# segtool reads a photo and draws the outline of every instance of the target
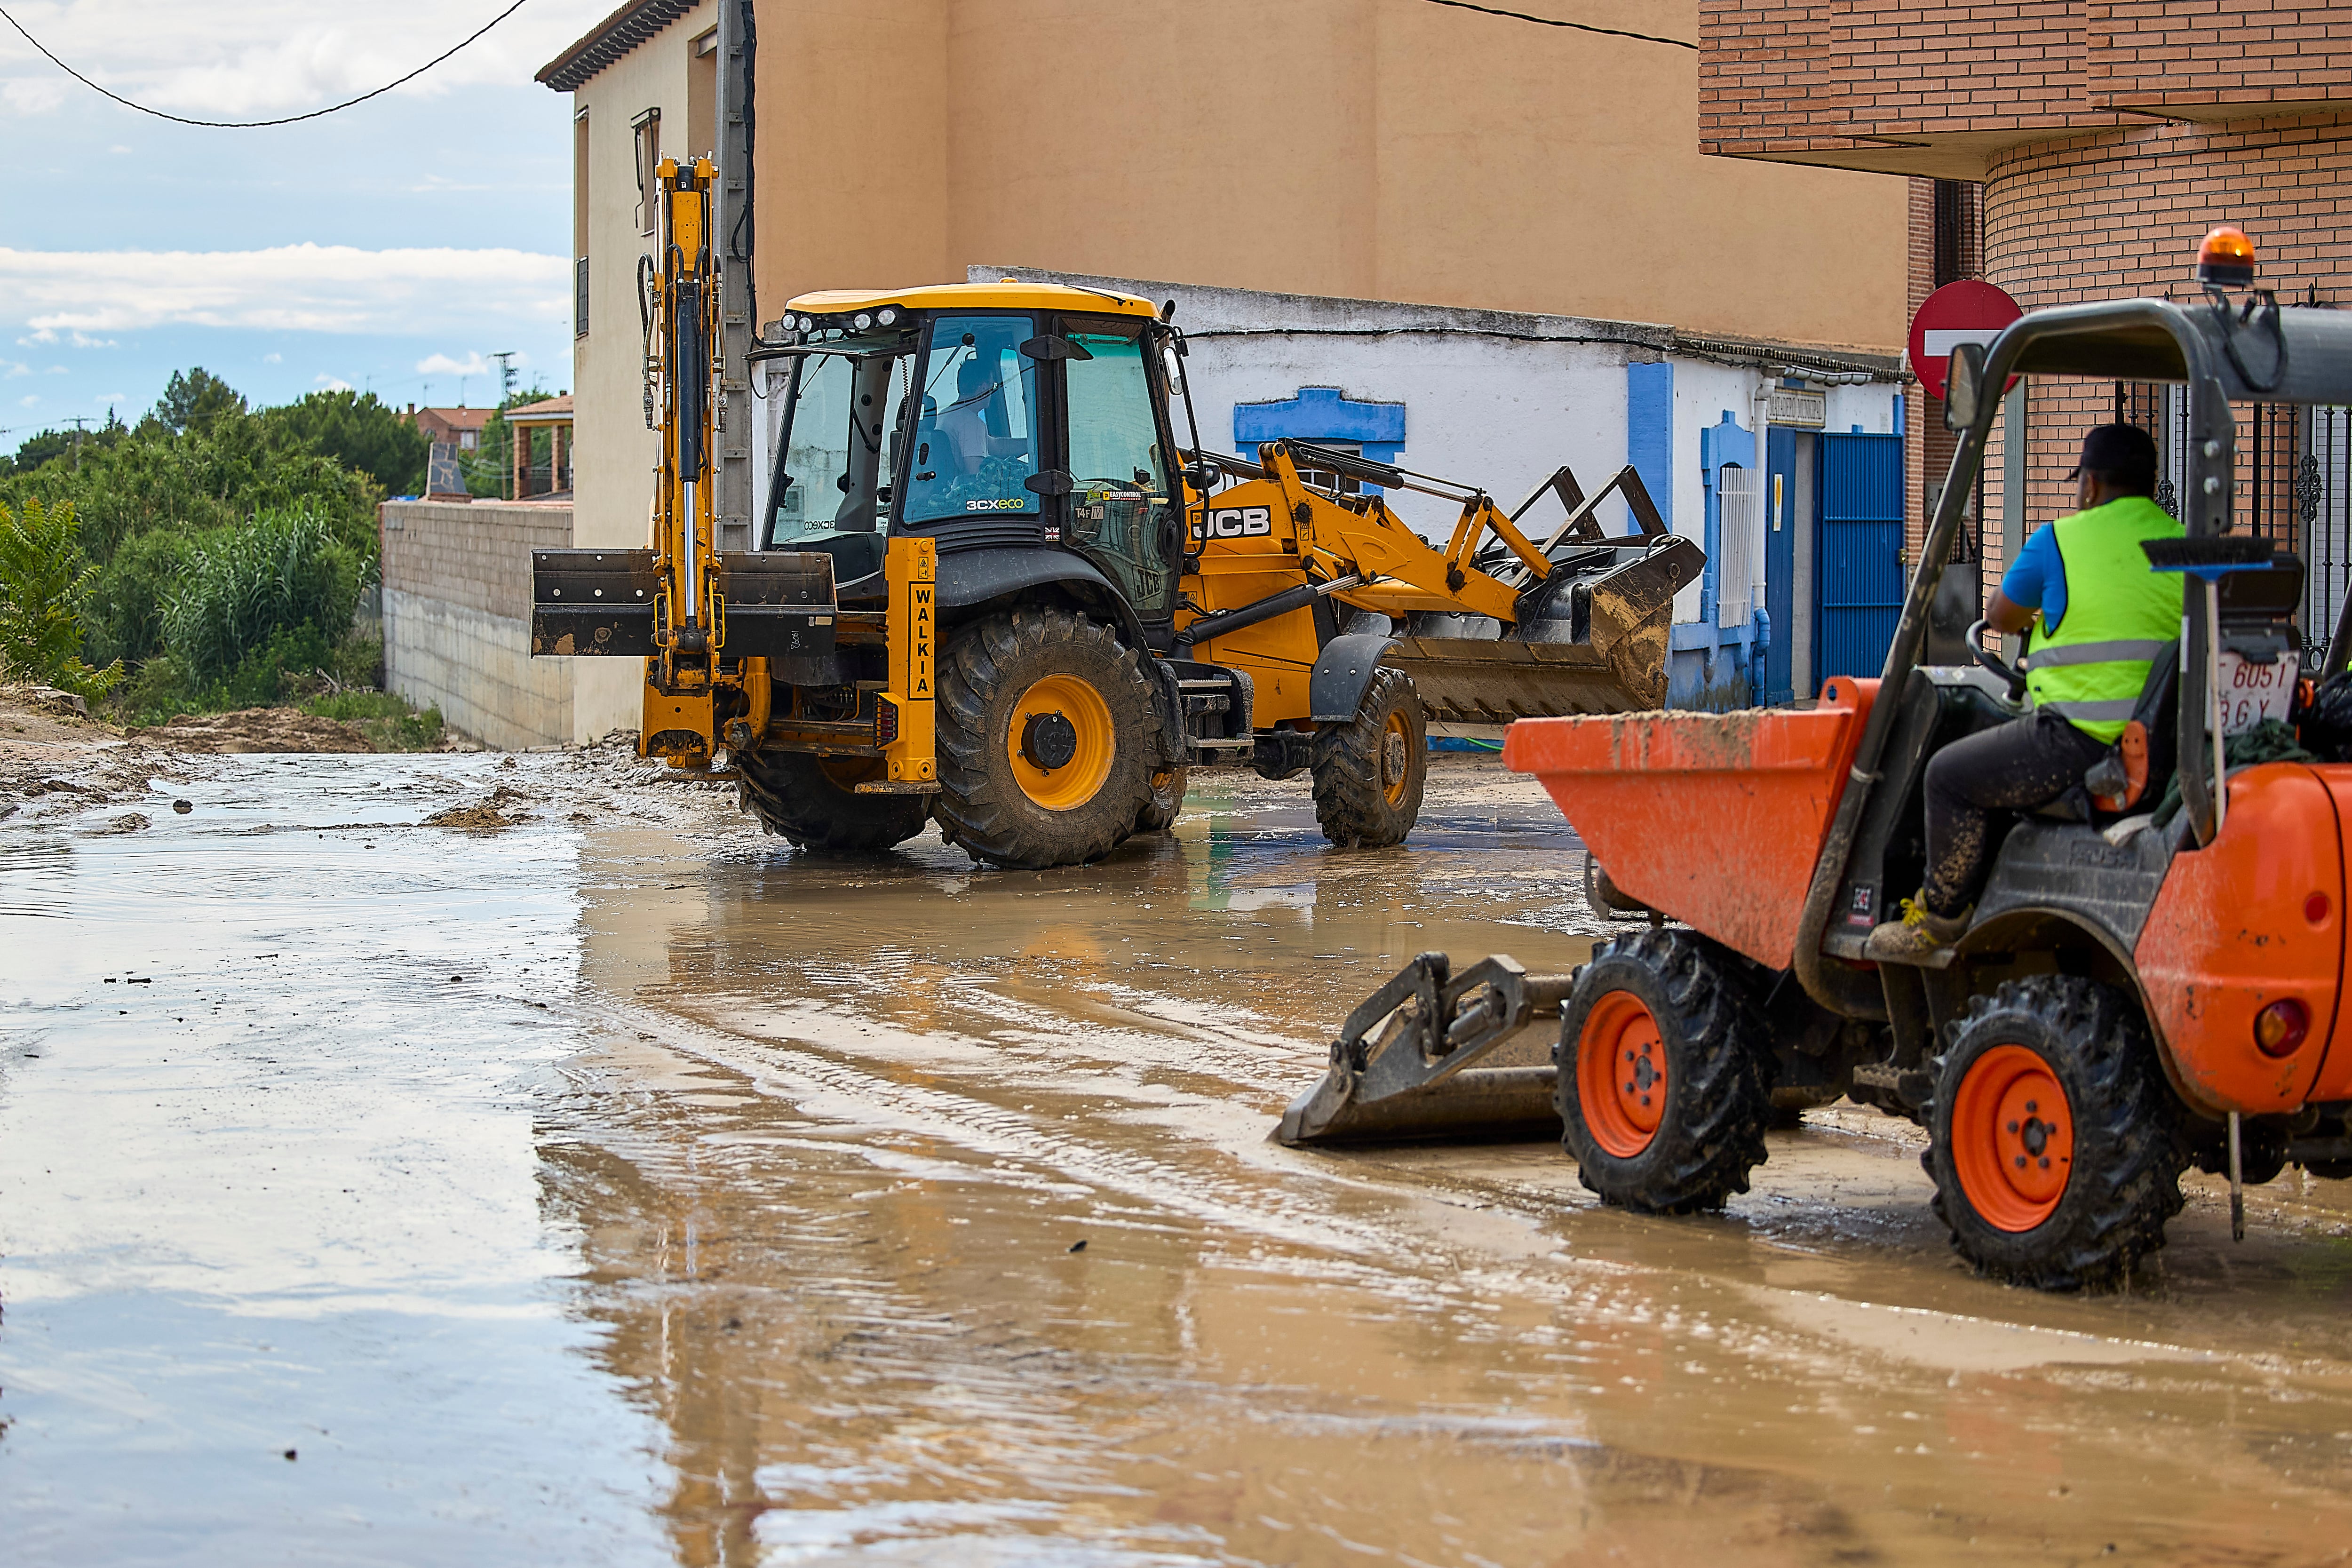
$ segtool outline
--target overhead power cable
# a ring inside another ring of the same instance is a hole
[[[1700,46],[1686,40],[1538,16],[1471,3],[1467,0],[1427,0],[1428,3],[1554,27],[1655,43],[1696,51]]]
[[[393,81],[347,100],[301,114],[253,121],[217,121],[184,117],[133,101],[110,90],[65,62],[32,35],[3,7],[0,16],[39,53],[69,76],[110,100],[139,112],[178,124],[201,128],[248,129],[287,125],[323,117],[355,106],[402,86],[452,58],[521,8],[527,0],[516,0],[480,28],[425,64]]]

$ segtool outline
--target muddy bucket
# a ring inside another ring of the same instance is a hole
[[[1557,1137],[1561,1129],[1553,1097],[1558,1074],[1551,1059],[1559,1005],[1572,984],[1571,976],[1530,976],[1508,955],[1490,956],[1455,976],[1445,953],[1423,953],[1351,1013],[1331,1051],[1331,1064],[1324,1078],[1290,1105],[1272,1136],[1287,1146],[1418,1138]]]
[[[1525,718],[1624,713],[1659,708],[1665,700],[1674,594],[1702,572],[1706,556],[1692,542],[1663,534],[1655,538],[1600,542],[1559,557],[1552,577],[1521,595],[1522,622],[1507,630],[1487,617],[1453,613],[1417,613],[1382,660],[1410,674],[1429,717],[1444,721],[1504,723]]]

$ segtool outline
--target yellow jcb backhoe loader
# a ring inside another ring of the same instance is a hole
[[[917,835],[929,818],[978,858],[1017,868],[1081,863],[1174,819],[1191,768],[1243,764],[1276,779],[1308,770],[1322,829],[1339,846],[1392,846],[1412,827],[1422,800],[1427,716],[1477,721],[1656,707],[1663,699],[1672,595],[1704,566],[1697,546],[1670,534],[1630,466],[1589,498],[1564,467],[1507,515],[1485,492],[1295,440],[1267,444],[1254,461],[1203,452],[1192,421],[1181,332],[1147,300],[1076,288],[1011,283],[810,294],[792,300],[751,357],[792,363],[782,438],[751,552],[716,550],[709,493],[717,302],[710,245],[711,169],[662,164],[662,260],[645,268],[648,417],[664,437],[651,549],[544,551],[535,557],[534,653],[637,657],[646,664],[641,753],[739,781],[744,805],[798,847],[835,852],[878,851]],[[1416,489],[1459,504],[1459,521],[1439,549],[1393,514],[1378,489]],[[1540,544],[1519,525],[1548,493],[1568,515]],[[1641,531],[1604,538],[1598,512],[1622,494]],[[1177,444],[1171,396],[1181,395],[1192,443]]]

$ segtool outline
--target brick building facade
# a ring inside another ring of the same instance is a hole
[[[2296,304],[2337,305],[2352,252],[2352,5],[2220,4],[2220,0],[1916,0],[1892,6],[1845,0],[1701,0],[1700,139],[1708,154],[1879,172],[1911,179],[1910,308],[1950,276],[1979,276],[2006,289],[2025,309],[2139,295],[2195,300],[2190,267],[2198,239],[2219,222],[2244,227],[2261,250],[2261,284]],[[2028,386],[2022,462],[2007,451],[2000,430],[1986,462],[1986,581],[2030,529],[2072,507],[2067,472],[2084,426],[2125,413],[2167,436],[2163,389],[2073,383]],[[2317,460],[2318,426],[2258,431],[2255,470],[2241,501],[2267,529]],[[1912,543],[1924,498],[1943,479],[1952,448],[1936,410],[1914,388],[1910,422]]]

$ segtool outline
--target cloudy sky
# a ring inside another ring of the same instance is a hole
[[[172,370],[200,363],[259,402],[280,402],[321,386],[351,384],[398,402],[494,401],[497,352],[513,350],[526,383],[569,388],[570,100],[533,82],[533,73],[609,10],[614,0],[530,0],[509,21],[408,88],[323,120],[268,130],[200,130],[166,123],[110,103],[60,72],[0,22],[0,147],[7,150],[11,189],[0,231],[0,449],[79,416],[102,420],[110,405],[131,417],[154,402]],[[68,63],[122,96],[194,119],[257,119],[303,112],[380,86],[433,58],[493,16],[510,0],[0,0],[6,12]]]

